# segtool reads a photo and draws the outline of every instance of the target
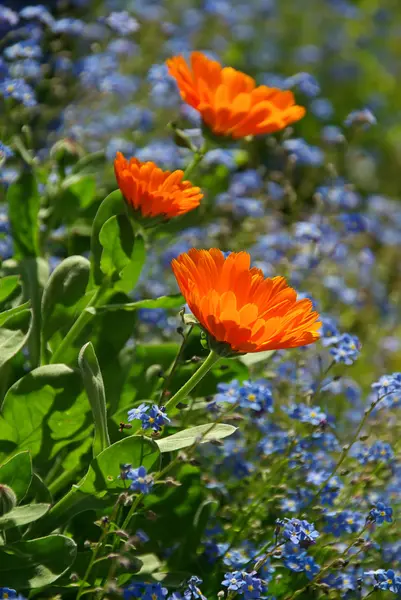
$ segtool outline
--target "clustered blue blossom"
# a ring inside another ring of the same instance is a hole
[[[307,553],[300,545],[289,542],[287,542],[284,547],[283,552],[283,564],[290,570],[296,572],[304,572],[308,579],[312,579],[320,572],[320,566],[315,561],[313,557],[307,554]]]
[[[140,420],[142,425],[142,429],[146,430],[151,429],[155,432],[159,432],[165,424],[171,422],[167,415],[163,406],[152,405],[143,403],[137,407],[128,411],[128,421]]]
[[[392,569],[384,570],[386,569],[377,569],[379,570],[366,572],[364,575],[373,576],[375,583],[375,588],[385,591],[389,591],[398,595],[401,591],[401,577],[395,573]]]
[[[237,380],[233,380],[230,384],[217,384],[218,393],[214,396],[214,403],[227,402],[231,404],[238,404],[241,408],[248,409],[258,412],[273,412],[273,398],[270,386],[267,381],[262,380],[253,382],[245,380],[241,386]]]
[[[251,600],[260,598],[263,591],[263,584],[261,579],[256,576],[256,572],[249,573],[242,571],[233,571],[235,572],[225,574],[222,584],[225,587],[230,591],[232,591],[242,596],[247,600]]]
[[[307,547],[315,543],[317,538],[319,537],[319,532],[315,529],[314,525],[305,520],[300,520],[296,518],[290,518],[292,519],[285,518],[283,521],[279,520],[277,522],[278,526],[283,528],[282,533],[283,537],[294,545],[298,545],[301,547]]]

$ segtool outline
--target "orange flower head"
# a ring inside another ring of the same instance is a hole
[[[176,56],[166,61],[170,75],[176,79],[181,97],[187,103],[200,112],[203,121],[215,135],[230,136],[235,139],[253,135],[273,133],[302,118],[305,114],[305,108],[295,104],[293,93],[262,85],[257,87],[253,78],[230,67],[223,67],[217,62],[208,58],[202,52],[192,52],[189,66],[182,56]]]
[[[211,347],[216,346],[216,342],[230,347],[231,351],[238,353],[244,353],[291,348],[308,345],[318,340],[320,324],[318,313],[312,310],[312,302],[308,299],[297,300],[297,292],[288,285],[283,277],[265,278],[261,270],[257,268],[250,268],[250,256],[247,252],[231,253],[226,259],[220,250],[214,248],[210,250],[192,249],[172,261],[172,268],[181,291],[190,309],[202,327],[209,335]]]
[[[194,187],[189,181],[183,180],[184,171],[180,170],[172,172],[162,170],[151,161],[142,163],[134,157],[128,160],[118,151],[114,164],[115,173],[118,185],[127,203],[134,210],[140,212],[143,217],[151,218],[160,216],[168,219],[184,214],[198,206],[203,196],[199,187]]]

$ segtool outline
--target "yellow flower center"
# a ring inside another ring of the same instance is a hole
[[[254,590],[254,586],[251,584],[249,585],[248,586],[248,591],[252,591]]]
[[[153,423],[155,420],[153,417],[149,417],[149,423]]]
[[[248,400],[252,402],[256,399],[256,398],[255,394],[249,394],[248,396]]]

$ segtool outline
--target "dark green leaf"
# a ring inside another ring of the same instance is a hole
[[[135,302],[123,304],[111,304],[95,308],[86,309],[93,314],[94,314],[119,310],[132,311],[144,308],[149,309],[154,309],[158,308],[169,309],[181,307],[185,304],[185,300],[181,294],[175,294],[177,295],[164,296],[158,297],[160,298],[142,300]]]
[[[27,342],[30,334],[31,314],[31,310],[27,309],[19,310],[11,316],[9,316],[0,329],[0,368],[21,350]]]
[[[11,442],[15,450],[29,449],[34,457],[38,456],[38,463],[46,474],[54,457],[61,448],[73,444],[76,436],[86,437],[91,424],[86,395],[81,394],[82,382],[79,373],[63,365],[48,365],[34,370],[15,383],[8,391],[5,398],[2,413],[0,417],[0,452],[8,452]]]
[[[50,504],[30,504],[22,506],[18,506],[4,515],[0,517],[0,530],[23,526],[38,520],[47,513],[50,507]]]
[[[0,327],[2,327],[7,324],[8,320],[12,321],[12,319],[11,318],[21,314],[19,313],[25,313],[25,311],[30,308],[30,303],[29,301],[25,303],[0,313]]]
[[[110,445],[110,441],[107,423],[107,415],[106,400],[103,380],[98,361],[92,344],[89,341],[82,349],[79,355],[78,362],[89,401],[91,406],[95,429],[95,433],[93,447],[93,452],[95,457]]]
[[[24,498],[30,486],[32,478],[32,465],[30,451],[24,451],[15,455],[6,462],[0,466],[0,483],[9,486],[16,493],[18,504]]]
[[[101,269],[106,276],[111,277],[116,281],[114,288],[128,293],[134,288],[139,277],[146,257],[144,242],[143,238],[140,234],[135,235],[129,218],[125,215],[113,215],[103,226],[99,235],[99,240],[103,247],[100,265]]]
[[[39,218],[40,198],[35,177],[32,172],[24,172],[15,183],[11,184],[7,193],[7,199],[9,207],[9,217],[13,235],[14,251],[14,258],[19,259],[26,257],[38,256],[40,254],[39,245]]]
[[[125,212],[124,200],[120,191],[116,190],[106,197],[100,206],[97,212],[92,225],[91,250],[91,279],[96,285],[100,285],[104,277],[100,268],[100,264],[103,248],[99,239],[99,235],[102,228],[108,219],[115,215],[122,214]]]
[[[91,494],[96,493],[102,496],[108,492],[120,492],[127,487],[125,482],[119,478],[120,472],[120,465],[126,463],[130,464],[135,468],[141,466],[145,466],[148,471],[155,467],[155,464],[157,469],[160,454],[156,443],[148,438],[141,436],[130,436],[115,443],[99,454],[92,462],[87,474],[78,487],[82,492]]]
[[[221,423],[216,425],[210,424],[206,424],[193,427],[156,441],[159,448],[160,452],[169,452],[193,445],[195,442],[204,443],[212,440],[221,439],[233,434],[237,428],[231,425]]]
[[[47,537],[15,543],[5,547],[0,547],[0,580],[3,584],[20,591],[50,585],[60,577],[74,562],[76,555],[76,545],[72,539],[61,535],[52,535]]]
[[[53,272],[49,279],[42,298],[42,341],[43,345],[49,344],[52,350],[58,346],[69,330],[75,320],[83,310],[88,300],[84,295],[89,281],[90,269],[90,263],[86,258],[79,256],[71,256],[60,263]]]
[[[25,258],[20,263],[20,271],[22,279],[24,296],[24,300],[30,300],[32,309],[32,323],[29,338],[29,350],[31,367],[36,368],[40,363],[41,333],[41,303],[43,291],[49,276],[49,266],[47,261],[42,258]]]
[[[4,302],[16,289],[20,283],[20,277],[17,275],[10,275],[0,279],[0,303]]]
[[[110,505],[115,501],[110,498],[111,493],[120,493],[127,488],[126,482],[119,478],[120,472],[120,465],[126,463],[130,464],[135,468],[143,465],[148,471],[159,468],[160,454],[157,445],[151,439],[140,436],[129,436],[110,446],[93,459],[87,473],[78,485],[74,485],[70,491],[52,508],[41,524],[42,530],[51,531],[67,520],[83,511],[104,507],[104,501]]]

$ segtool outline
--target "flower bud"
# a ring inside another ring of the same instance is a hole
[[[10,512],[16,506],[17,502],[17,498],[15,492],[9,487],[0,483],[0,517]]]

